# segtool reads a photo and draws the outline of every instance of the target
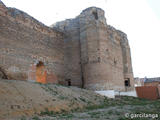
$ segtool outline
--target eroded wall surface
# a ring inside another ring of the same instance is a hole
[[[130,48],[128,42],[127,35],[121,31],[117,30],[111,26],[107,25],[106,19],[104,15],[104,11],[100,8],[92,7],[86,9],[82,11],[80,15],[73,19],[68,19],[64,21],[59,22],[49,27],[46,26],[32,17],[28,15],[28,14],[14,8],[8,8],[0,1],[0,77],[9,79],[22,80],[37,81],[43,83],[58,83],[66,85],[71,85],[85,88],[95,90],[116,90],[121,91],[128,90],[132,90],[134,86],[133,80],[133,76],[131,60]],[[42,66],[39,67],[40,62]]]
[[[126,90],[130,90],[134,88],[133,77],[130,50],[126,34],[116,29],[111,26],[107,25],[103,10],[95,7],[91,7],[86,9],[78,16],[74,19],[70,19],[60,22],[59,22],[52,26],[53,28],[57,28],[61,30],[67,34],[66,40],[65,42],[65,46],[70,46],[71,49],[66,48],[67,54],[63,57],[69,60],[64,63],[70,66],[66,67],[66,71],[70,71],[69,76],[66,75],[68,79],[71,79],[71,82],[80,84],[88,89],[98,90],[111,89],[123,91]],[[73,77],[75,74],[80,78],[82,82],[78,83]],[[80,71],[76,71],[74,68],[82,69]],[[129,85],[125,86],[125,81],[127,81]],[[80,64],[78,64],[80,57]]]
[[[4,71],[8,78],[8,79],[23,80],[31,80],[35,81],[36,76],[35,75],[35,68],[39,61],[43,62],[44,65],[47,73],[51,76],[53,74],[57,77],[59,81],[63,80],[64,78],[64,53],[63,49],[64,45],[63,38],[63,33],[57,31],[50,28],[46,26],[27,14],[21,11],[14,8],[8,8],[2,3],[0,3],[0,68]],[[51,79],[50,76],[49,79]]]
[[[78,18],[76,19],[69,19],[65,21],[59,22],[58,22],[54,25],[51,26],[54,28],[56,28],[64,32],[65,33],[64,42],[64,60],[65,80],[64,82],[67,86],[69,81],[71,82],[71,85],[78,86],[78,87],[82,87],[82,75],[81,64],[80,43],[80,31],[79,20]]]

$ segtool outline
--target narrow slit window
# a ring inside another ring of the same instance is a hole
[[[97,12],[93,12],[94,17],[97,21],[98,20],[98,16]]]

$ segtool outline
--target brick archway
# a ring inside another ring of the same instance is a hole
[[[46,67],[42,61],[39,61],[39,62],[35,64],[31,64],[28,72],[28,81],[43,83],[43,84],[48,83],[56,83],[56,84],[58,83],[58,79],[56,75],[55,75],[53,71],[49,71],[49,70],[47,71]]]
[[[43,62],[41,61],[39,61],[36,66],[36,82],[43,83],[43,84],[47,83],[46,78],[47,80],[47,73]]]

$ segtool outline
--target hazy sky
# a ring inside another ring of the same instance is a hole
[[[129,43],[131,48],[132,60],[133,69],[135,77],[145,77],[143,76],[152,77],[156,77],[160,76],[160,19],[160,0],[1,0],[8,6],[17,8],[26,12],[40,21],[47,25],[50,25],[58,21],[70,18],[74,18],[75,16],[79,15],[82,10],[88,7],[95,6],[99,7],[105,10],[106,12],[107,23],[124,32],[128,35]]]

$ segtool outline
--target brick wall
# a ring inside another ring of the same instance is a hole
[[[58,23],[52,26],[53,28],[57,28],[61,30],[65,33],[65,68],[66,70],[65,75],[66,79],[71,79],[72,84],[78,86],[83,86],[88,89],[98,90],[105,89],[113,89],[115,90],[126,91],[124,84],[125,79],[130,79],[130,85],[127,90],[133,90],[134,84],[132,68],[130,52],[128,41],[126,34],[106,24],[106,20],[104,16],[104,12],[102,9],[91,7],[83,10],[81,14],[74,19],[68,19],[64,21]]]
[[[159,98],[159,94],[157,86],[142,86],[140,87],[136,87],[137,96],[141,98],[149,99],[154,100]]]
[[[34,72],[31,72],[32,69],[30,65],[32,65],[38,62],[38,61],[42,61],[44,63],[47,73],[54,73],[58,80],[63,80],[64,78],[64,48],[63,50],[64,44],[63,33],[59,32],[44,25],[25,13],[13,8],[6,8],[3,4],[3,7],[1,4],[0,8],[7,12],[6,14],[1,14],[3,13],[1,10],[0,15],[0,29],[1,27],[0,36],[0,67],[4,69],[8,78],[8,79],[25,80],[35,80],[35,76],[34,75],[35,70],[33,70]],[[50,80],[52,75],[51,74],[49,78]]]
[[[60,83],[66,85],[70,82],[70,84],[76,86],[80,87],[84,86],[86,88],[96,90],[104,89],[125,90],[124,81],[126,79],[130,79],[130,88],[132,88],[134,84],[133,81],[133,77],[131,59],[130,50],[126,34],[108,25],[107,25],[103,10],[99,8],[94,7],[88,8],[85,10],[78,16],[74,19],[70,19],[57,23],[53,28],[45,26],[44,24],[38,21],[26,13],[21,11],[14,8],[8,8],[0,3],[0,26],[1,30],[0,35],[0,68],[4,69],[5,73],[9,79],[24,80],[36,81],[44,83]],[[44,68],[37,70],[37,62],[43,62]],[[42,73],[44,74],[37,74]]]

